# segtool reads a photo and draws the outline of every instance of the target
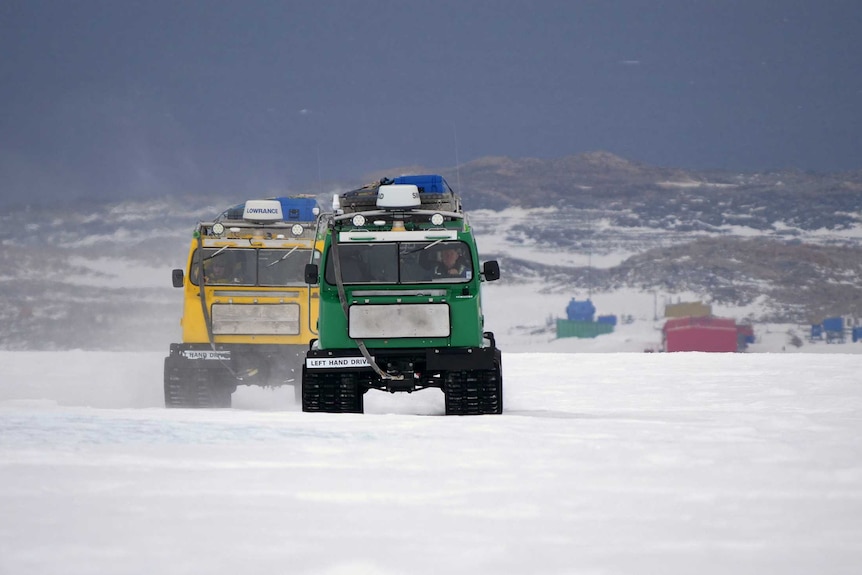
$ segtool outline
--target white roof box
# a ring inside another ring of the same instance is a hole
[[[255,223],[267,223],[283,221],[283,216],[281,203],[277,200],[247,200],[245,204],[243,215],[243,220]]]
[[[420,207],[421,203],[418,186],[411,184],[392,185],[379,186],[377,198],[377,207],[387,209],[399,209]]]

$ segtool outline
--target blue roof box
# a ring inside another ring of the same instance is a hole
[[[284,221],[312,222],[316,220],[315,208],[319,208],[316,199],[312,198],[280,197],[275,199],[277,199],[281,202]]]
[[[416,185],[420,193],[435,193],[439,194],[448,193],[453,193],[448,184],[442,176],[438,175],[410,175],[397,177],[391,181],[395,184],[408,184]]]

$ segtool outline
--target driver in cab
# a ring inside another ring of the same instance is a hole
[[[206,262],[204,268],[205,272],[204,274],[206,283],[211,284],[226,284],[235,283],[239,281],[229,270],[228,263],[224,257],[218,257]]]
[[[466,277],[467,267],[463,260],[460,247],[453,245],[445,245],[439,252],[439,261],[435,267],[434,272],[435,277],[449,278]]]

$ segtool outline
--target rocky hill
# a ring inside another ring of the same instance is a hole
[[[651,166],[627,160],[606,152],[594,152],[556,159],[486,157],[460,166],[457,170],[445,169],[440,171],[452,185],[458,181],[467,209],[485,208],[498,210],[513,206],[528,207],[566,207],[587,209],[625,207],[646,215],[670,215],[682,210],[711,212],[713,207],[728,207],[737,212],[750,213],[763,209],[762,218],[799,219],[800,224],[817,226],[816,214],[844,211],[848,206],[858,208],[862,200],[862,171],[850,173],[822,174],[789,170],[760,173],[743,173],[720,171],[689,171]]]

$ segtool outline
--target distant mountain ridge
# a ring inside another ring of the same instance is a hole
[[[466,209],[503,209],[510,206],[533,207],[562,206],[583,208],[606,207],[610,201],[626,201],[638,205],[655,201],[667,205],[670,200],[729,201],[740,204],[761,205],[788,194],[807,202],[817,200],[830,209],[858,206],[860,201],[848,196],[862,193],[862,171],[846,173],[822,174],[790,170],[750,173],[713,170],[697,171],[657,167],[627,160],[611,153],[598,151],[555,159],[484,157],[465,164],[456,169],[441,170],[450,183],[460,181]]]

